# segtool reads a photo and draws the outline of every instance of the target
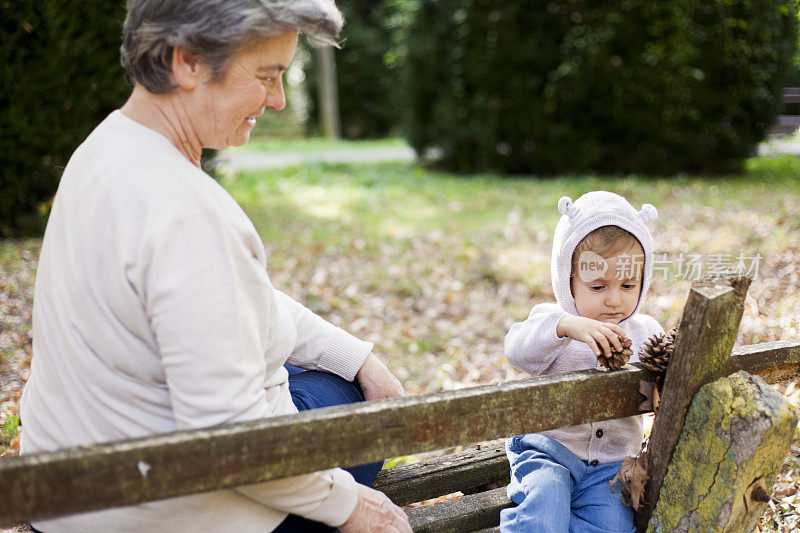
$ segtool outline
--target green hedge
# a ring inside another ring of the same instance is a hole
[[[124,80],[119,53],[122,23],[125,13],[125,1],[20,0],[13,2],[0,0],[0,237],[41,233],[62,171],[74,150],[106,115],[123,104],[131,92]],[[215,152],[207,150],[203,161],[208,165]]]
[[[798,40],[797,0],[710,0],[706,2],[657,2],[642,0],[532,2],[519,0],[421,0],[410,34],[406,83],[411,119],[407,138],[417,150],[434,154],[443,168],[464,171],[492,169],[504,172],[547,174],[578,172],[669,174],[676,172],[722,172],[738,170],[744,157],[751,155],[777,113],[777,102]]]
[[[800,87],[800,46],[799,49],[792,60],[788,75],[787,74],[786,87]]]
[[[124,1],[92,2],[70,0],[21,0],[14,2],[0,2],[0,137],[0,236],[41,231],[48,203],[55,191],[61,171],[74,150],[105,115],[122,104],[129,90],[124,81],[119,59],[121,24],[124,17]]]

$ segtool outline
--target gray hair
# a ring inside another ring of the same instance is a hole
[[[172,49],[179,47],[196,56],[211,68],[211,81],[217,81],[223,77],[233,56],[254,42],[290,30],[304,34],[313,45],[336,45],[335,39],[342,27],[343,17],[332,0],[128,0],[121,50],[121,61],[124,68],[126,81],[132,85],[139,83],[153,93],[165,94],[173,91],[176,87],[171,74]]]

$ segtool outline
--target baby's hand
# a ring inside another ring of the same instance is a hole
[[[607,323],[584,317],[570,315],[562,318],[557,325],[557,336],[562,337],[568,337],[574,340],[586,343],[597,357],[602,353],[611,356],[611,345],[616,352],[623,349],[621,341],[627,337],[621,328],[615,324]]]

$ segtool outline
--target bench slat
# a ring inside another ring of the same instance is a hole
[[[1,459],[0,467],[0,527],[29,519],[123,505],[275,479],[335,466],[346,466],[468,443],[639,414],[638,379],[654,379],[652,374],[633,365],[615,373],[591,370],[460,390],[307,411],[296,415],[81,448]],[[757,345],[732,358],[728,370],[763,370],[778,360],[784,368],[783,379],[798,375],[800,368],[800,339]],[[530,417],[531,405],[547,417]],[[563,405],[582,404],[581,410],[563,409]],[[317,446],[326,441],[325,453]]]
[[[407,514],[412,528],[415,533],[434,533],[445,532],[450,533],[471,532],[487,528],[491,528],[499,524],[501,510],[512,505],[506,495],[506,489],[502,487],[496,489],[443,502],[408,510]]]
[[[405,505],[437,497],[459,491],[467,493],[488,484],[509,480],[509,466],[505,451],[504,440],[490,444],[470,446],[459,452],[449,454],[408,465],[404,465],[380,472],[373,487],[383,492],[398,505]]]
[[[517,434],[638,414],[638,380],[651,373],[631,367],[611,374],[596,369],[482,387],[306,411],[299,414],[189,432],[181,432],[104,445],[3,459],[0,464],[0,526],[32,518],[117,506],[275,479],[335,466],[346,466]],[[549,416],[538,419],[530,416],[531,405]],[[575,402],[585,404],[580,410],[562,408]],[[324,453],[319,443],[326,442]]]
[[[800,377],[800,339],[785,340],[737,347],[733,349],[727,367],[726,376],[741,370],[761,376],[767,383],[772,384]]]
[[[783,103],[800,103],[800,87],[784,87],[782,93],[782,99]]]

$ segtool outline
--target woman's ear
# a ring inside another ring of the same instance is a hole
[[[172,74],[176,84],[181,88],[186,89],[194,89],[200,81],[200,63],[196,56],[188,54],[182,47],[174,46],[172,54]]]

